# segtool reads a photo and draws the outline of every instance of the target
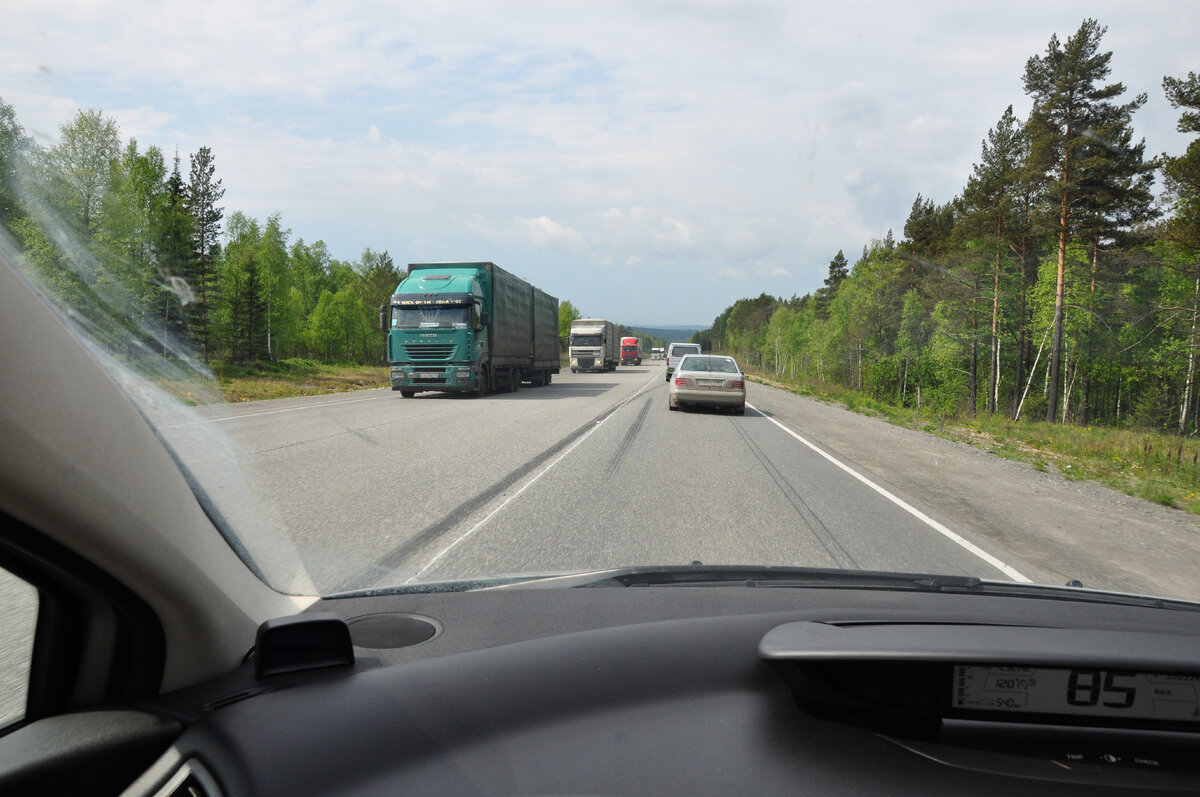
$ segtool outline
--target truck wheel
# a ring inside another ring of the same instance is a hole
[[[412,390],[407,390],[403,389],[399,391],[403,398],[410,398],[415,397],[416,391]]]
[[[485,365],[484,367],[480,369],[478,380],[478,386],[475,394],[479,397],[483,397],[487,395],[489,391],[490,383],[489,384],[490,375],[489,371]]]

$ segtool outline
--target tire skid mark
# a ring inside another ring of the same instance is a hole
[[[787,478],[743,428],[743,424],[731,420],[732,425],[745,442],[750,451],[758,460],[784,497],[793,507],[798,516],[837,567],[843,568],[860,569],[858,563],[821,520]]]
[[[623,463],[634,440],[639,432],[650,409],[652,401],[652,397],[647,397],[643,403],[642,408],[630,426],[606,467],[606,475],[611,475]]]
[[[649,385],[638,390],[634,395],[609,407],[509,473],[483,491],[466,500],[450,511],[440,520],[426,527],[395,547],[392,551],[343,581],[341,586],[331,591],[334,595],[340,591],[361,589],[364,584],[374,584],[385,574],[391,573],[404,565],[415,552],[454,531],[466,517],[536,471],[539,467],[589,434],[598,426],[644,392]]]

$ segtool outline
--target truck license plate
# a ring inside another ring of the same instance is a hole
[[[414,375],[415,378],[422,378],[427,379],[438,378],[442,376],[442,374],[437,372],[415,372]]]

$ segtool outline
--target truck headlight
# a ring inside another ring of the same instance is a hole
[[[457,378],[470,378],[472,374],[471,368],[459,368],[455,371]]]

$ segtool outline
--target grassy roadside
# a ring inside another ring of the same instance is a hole
[[[213,367],[218,389],[225,400],[233,402],[316,395],[389,386],[388,371],[385,366],[328,365],[305,359],[290,359],[284,361],[241,366],[220,364]]]
[[[805,385],[783,382],[757,369],[745,368],[752,380],[830,403],[843,404],[847,409],[981,448],[1005,458],[1026,462],[1039,470],[1057,472],[1067,479],[1093,481],[1128,494],[1200,515],[1200,441],[1157,432],[1104,427],[1082,427],[983,415],[973,419],[945,417],[917,409],[891,406],[852,391],[830,386],[818,390]]]

